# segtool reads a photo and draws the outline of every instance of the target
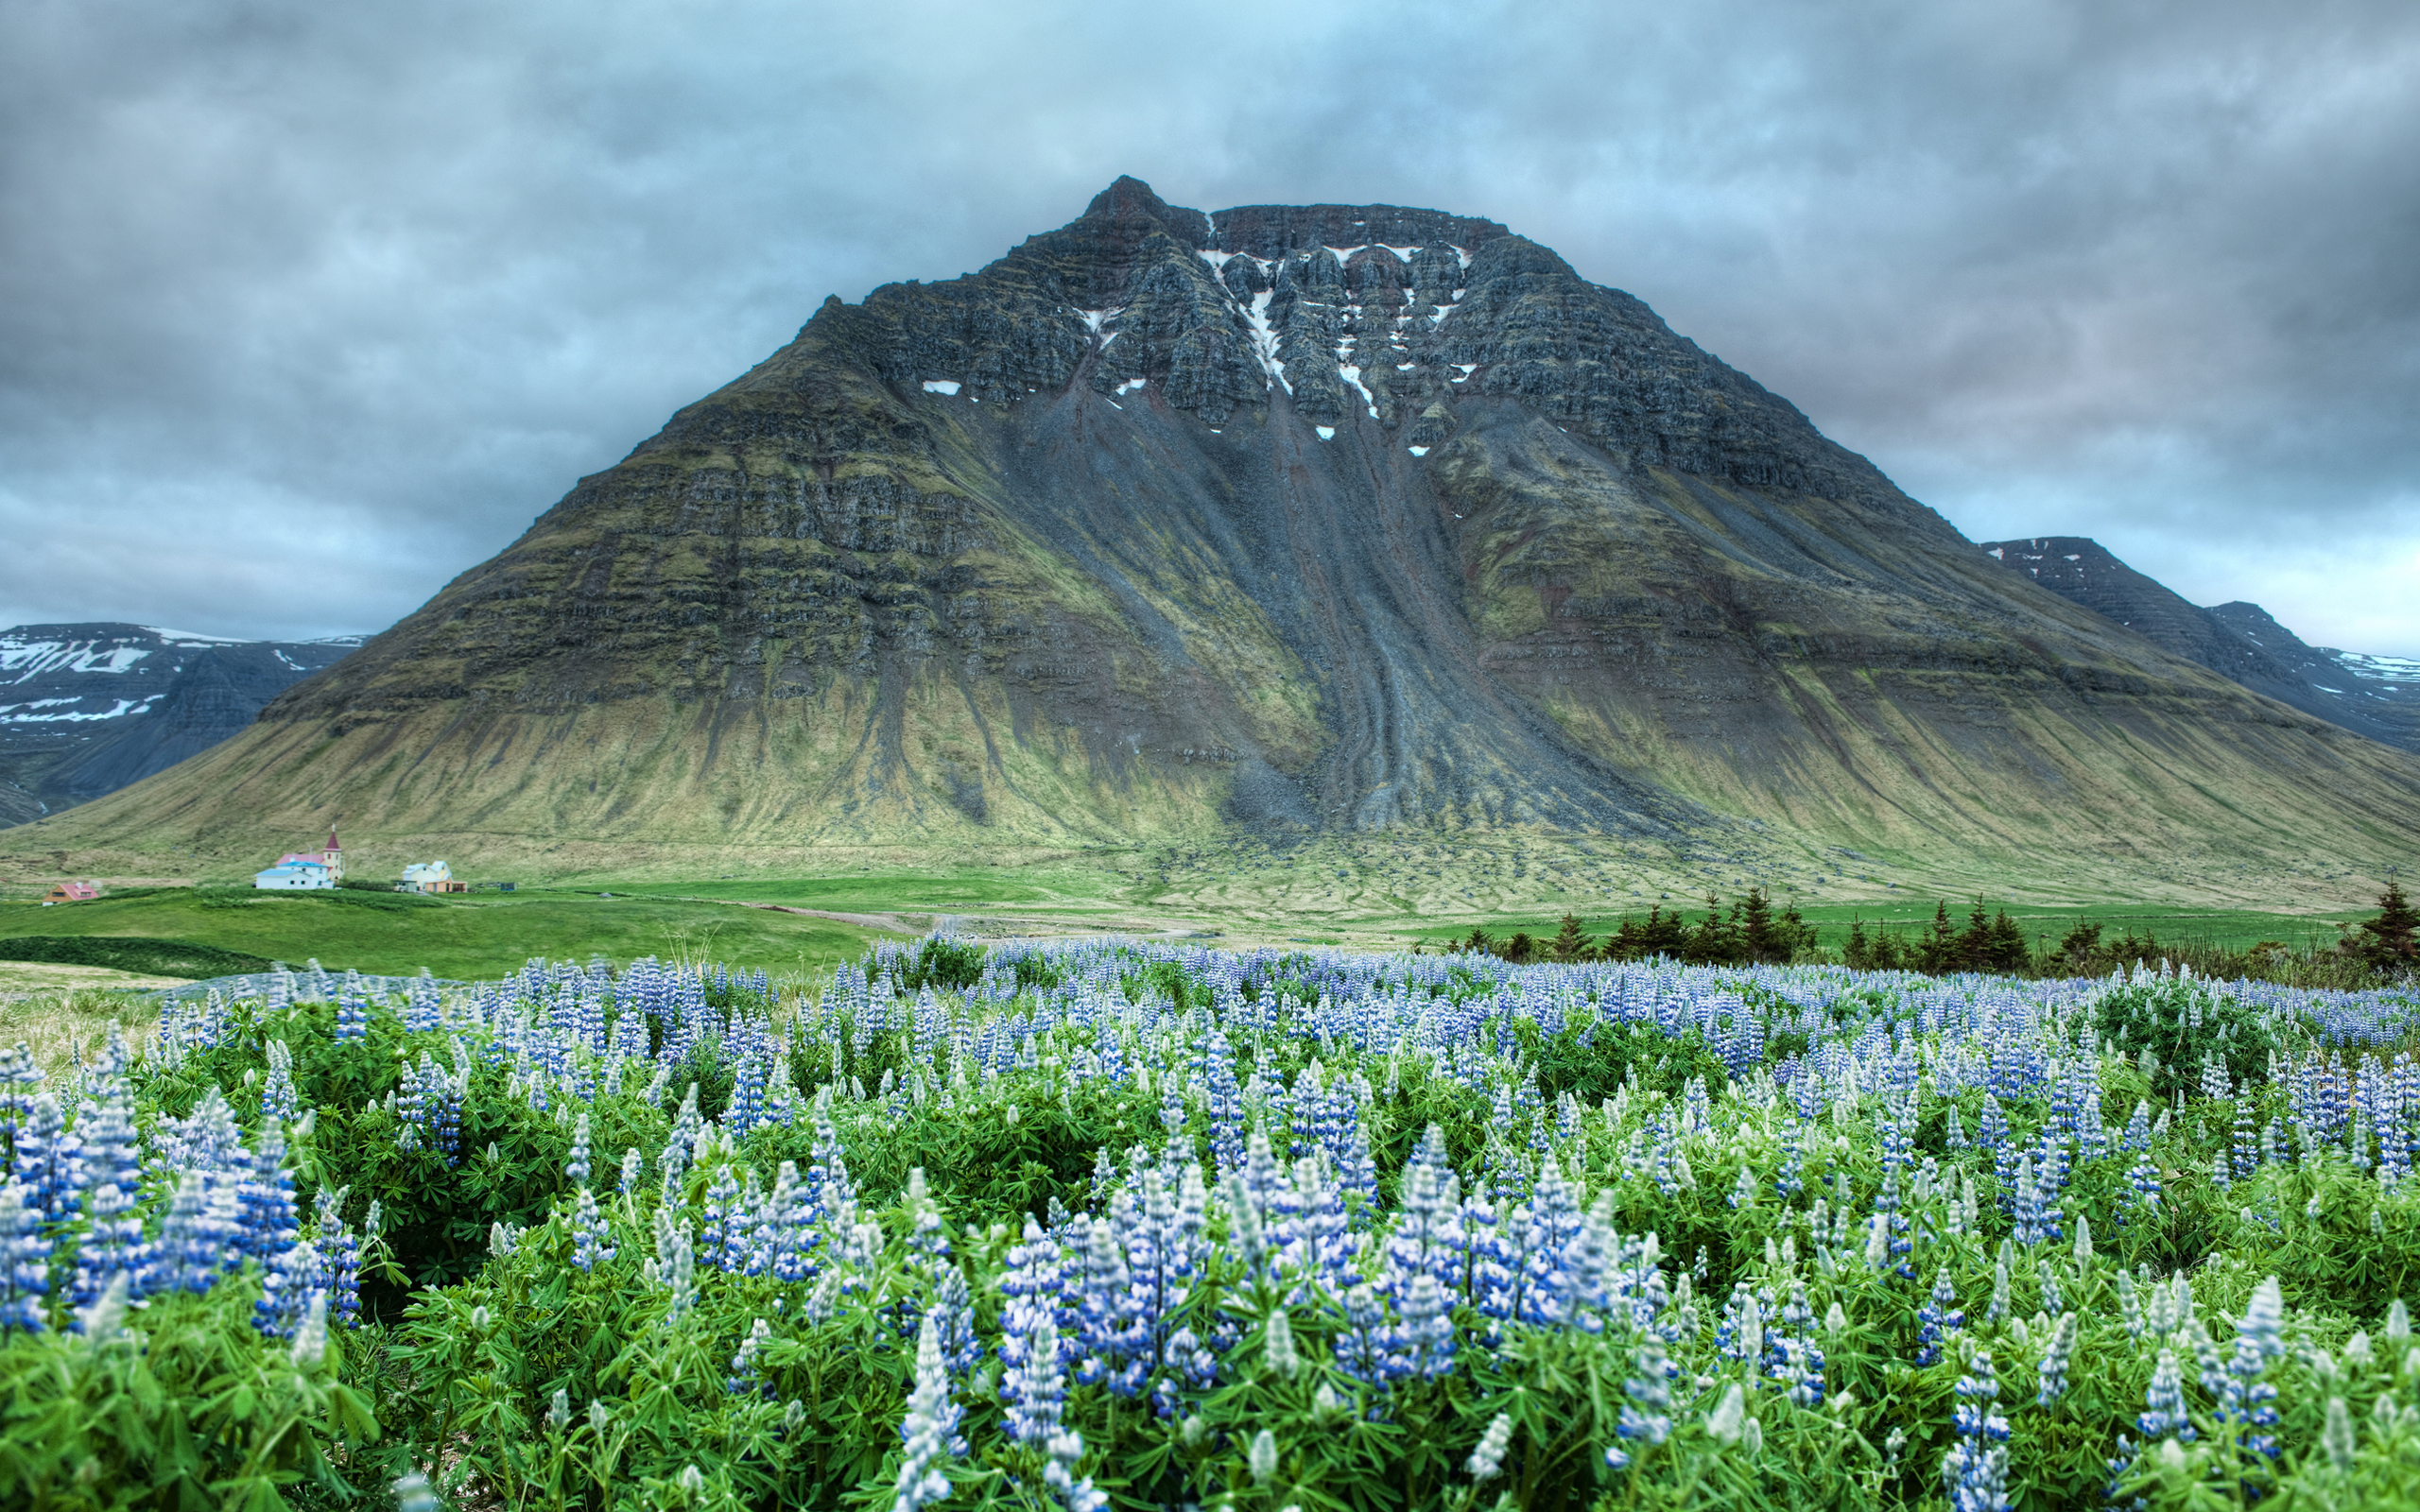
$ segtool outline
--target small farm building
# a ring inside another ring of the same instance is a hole
[[[440,861],[411,864],[405,868],[403,878],[396,885],[396,891],[427,894],[467,892],[467,884],[453,878],[447,862]]]
[[[263,890],[299,890],[334,889],[337,877],[325,864],[291,860],[255,873],[254,887]]]
[[[93,882],[60,882],[43,900],[44,904],[90,901],[97,899],[100,895],[97,885]]]

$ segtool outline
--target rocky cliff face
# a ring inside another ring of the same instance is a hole
[[[2161,851],[2249,824],[2287,845],[2344,812],[2308,791],[2317,772],[2357,809],[2411,833],[2395,793],[2420,768],[2162,650],[1996,563],[1778,399],[1668,329],[1648,308],[1494,222],[1393,206],[1247,207],[1203,215],[1121,179],[1078,219],[965,278],[826,301],[791,343],[565,496],[518,541],[333,671],[279,697],[241,741],[60,822],[57,843],[124,844],[168,814],[189,833],[343,816],[348,834],[565,837],[684,847],[1108,843],[1235,827],[1282,833],[1512,826],[1684,845],[1715,833],[2012,855],[2068,845]]]
[[[2088,538],[2054,537],[1984,543],[1985,552],[2031,580],[2138,633],[2155,644],[2271,698],[2371,738],[2410,750],[2420,750],[2420,694],[2406,696],[2398,684],[2355,673],[2336,654],[2309,647],[2257,606],[2240,602],[2203,609],[2131,568]]]
[[[244,730],[270,699],[299,679],[337,661],[360,643],[357,637],[313,643],[242,642],[126,624],[25,625],[0,631],[0,826],[26,822],[127,785]]]

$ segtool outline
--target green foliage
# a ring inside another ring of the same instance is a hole
[[[2420,968],[2420,940],[2415,940],[2415,931],[2420,931],[2420,910],[2415,910],[2401,891],[2399,878],[2391,878],[2386,889],[2378,896],[2379,914],[2359,925],[2358,932],[2346,940],[2344,951],[2378,972],[2411,971]]]
[[[1495,955],[1514,965],[1547,960],[1564,964],[1591,961],[1636,961],[1661,957],[1695,965],[1737,965],[1788,962],[1812,952],[1817,935],[1792,903],[1777,910],[1765,890],[1757,886],[1724,909],[1721,898],[1710,892],[1705,900],[1707,913],[1692,926],[1678,910],[1668,916],[1655,903],[1645,919],[1624,916],[1612,936],[1592,944],[1576,916],[1564,914],[1551,940],[1540,941],[1524,929],[1498,942],[1478,927],[1452,949]]]
[[[2187,974],[2169,976],[2137,975],[2100,995],[2093,1007],[2093,1032],[2146,1071],[2154,1101],[2168,1101],[2180,1091],[2199,1093],[2205,1061],[2216,1061],[2235,1083],[2266,1078],[2272,1056],[2289,1047],[2290,1036],[2277,1019],[2243,998],[2216,991],[2205,982]]]
[[[284,1341],[264,1339],[250,1324],[258,1286],[240,1277],[199,1297],[180,1292],[151,1298],[140,1313],[105,1306],[87,1314],[83,1332],[0,1332],[0,1505],[63,1509],[223,1507],[237,1512],[273,1512],[296,1497],[353,1500],[356,1492],[329,1453],[374,1440],[379,1431],[367,1398],[339,1380],[342,1341],[330,1341],[320,1358],[299,1357]]]
[[[1576,1181],[1623,1265],[1654,1267],[1673,1365],[1667,1435],[1624,1436],[1643,1367],[1636,1292],[1608,1296],[1591,1328],[1504,1321],[1462,1303],[1454,1372],[1379,1384],[1347,1373],[1348,1298],[1284,1280],[1240,1249],[1224,1198],[1209,1199],[1209,1246],[1171,1315],[1219,1354],[1217,1379],[1170,1384],[1162,1405],[1079,1383],[1066,1401],[1085,1473],[1121,1507],[1396,1508],[1937,1508],[1966,1346],[1997,1362],[2015,1505],[2098,1504],[2114,1473],[2155,1507],[2391,1505],[2420,1483],[2420,1362],[2394,1310],[2420,1278],[2420,1183],[2383,1181],[2327,1138],[2293,1133],[2282,1159],[2232,1167],[2237,1127],[2291,1115],[2271,1068],[2314,1051],[2306,1024],[2187,975],[2068,988],[2035,1022],[2000,1004],[2008,1158],[1980,1147],[1979,1041],[1949,1035],[1964,988],[1824,971],[1694,977],[1685,1016],[1628,1017],[1592,1004],[1567,971],[1514,980],[1470,958],[1383,978],[1456,1053],[1305,1015],[1336,987],[1336,961],[1301,954],[1257,964],[1227,1040],[1282,1159],[1291,1152],[1280,1089],[1352,1084],[1386,1210],[1403,1201],[1406,1160],[1432,1126],[1465,1194],[1502,1194],[1489,1220],[1514,1235],[1538,1150]],[[209,1045],[135,1073],[142,1123],[185,1115],[216,1087],[254,1128],[272,1042],[285,1044],[310,1124],[292,1140],[299,1188],[345,1187],[344,1219],[382,1212],[366,1321],[307,1369],[249,1326],[256,1269],[130,1314],[144,1346],[56,1333],[0,1336],[0,1504],[164,1508],[381,1505],[386,1479],[419,1466],[453,1506],[585,1511],[890,1506],[919,1315],[961,1283],[986,1350],[999,1344],[1009,1254],[1030,1218],[1080,1237],[1116,1182],[1208,1156],[1207,1078],[1184,1030],[1216,996],[1184,958],[1116,946],[1085,967],[937,940],[874,969],[880,1023],[714,975],[708,998],[786,1037],[792,1116],[740,1136],[685,1136],[667,1188],[664,1152],[689,1084],[709,1119],[734,1095],[720,1040],[576,1101],[485,1030],[465,1034],[460,1159],[405,1145],[392,1093],[420,1055],[455,1065],[455,1030],[407,1032],[389,1005],[343,1043],[329,1005],[233,1008]],[[2195,1323],[2222,1362],[2256,1287],[2276,1277],[2290,1347],[2264,1368],[2278,1392],[2280,1458],[2248,1452],[2189,1360],[2193,1440],[2128,1463],[2157,1348],[2194,1349],[2184,1324],[2146,1341],[2141,1296],[2189,1278]],[[699,1262],[684,1291],[671,1256],[708,1240],[719,1190],[812,1168],[838,1150],[854,1184],[853,1262],[795,1281]],[[2140,1101],[2169,1111],[2143,1151],[2077,1152],[2053,1236],[2018,1244],[2014,1159],[2075,1114],[2035,1061],[2091,1086],[2113,1133]],[[954,1505],[1046,1508],[1042,1452],[1008,1438],[994,1354],[953,1376],[968,1454],[949,1463]],[[1735,1284],[1824,1351],[1824,1398],[1800,1402],[1726,1352]],[[1031,996],[1001,998],[923,1041],[906,1008],[927,990],[954,1012],[994,964],[1028,991],[1078,971],[1109,1007],[1096,1022],[1049,1022]],[[582,1268],[568,1161],[575,1114],[589,1118],[593,1192],[611,1255]],[[1939,1276],[1967,1320],[1938,1359],[1924,1358],[1920,1314]],[[2079,1334],[2066,1391],[2038,1401],[2036,1373],[2062,1312]],[[1011,1060],[978,1061],[974,1036],[1010,1021],[1033,1031]],[[1863,1226],[1894,1213],[1907,1222],[1907,1274]],[[1818,1116],[1803,1122],[1777,1073],[1821,1076]],[[1501,1418],[1501,1469],[1481,1477],[1471,1455]],[[1187,1112],[1172,1152],[1161,1114],[1170,1089]],[[1356,1264],[1377,1266],[1386,1234],[1362,1228]],[[1721,1409],[1740,1385],[1757,1449]],[[647,1160],[628,1194],[614,1179],[625,1149]],[[1268,1342],[1273,1315],[1295,1342],[1290,1369]],[[1544,1018],[1507,1005],[1553,983]],[[1911,1100],[1876,1068],[1904,1067]]]
[[[1547,1037],[1526,1020],[1516,1029],[1536,1073],[1541,1091],[1550,1097],[1570,1093],[1588,1105],[1597,1105],[1628,1085],[1637,1091],[1675,1096],[1695,1080],[1717,1091],[1730,1081],[1728,1067],[1707,1048],[1703,1035],[1693,1028],[1674,1037],[1646,1023],[1610,1024],[1593,1022]]]
[[[977,941],[936,936],[925,938],[913,952],[900,956],[891,980],[910,994],[929,987],[936,989],[962,990],[979,980],[988,962],[987,951]]]
[[[258,956],[184,941],[108,936],[25,936],[0,938],[0,960],[91,966],[158,976],[182,977],[189,979],[266,971],[273,963]]]

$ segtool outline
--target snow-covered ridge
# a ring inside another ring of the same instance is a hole
[[[106,623],[71,625],[23,625],[0,629],[0,727],[32,734],[48,728],[62,730],[123,723],[151,713],[197,655],[256,646],[267,647],[278,663],[304,676],[331,659],[305,648],[347,649],[363,644],[365,635],[339,635],[308,642],[256,641],[164,627]]]
[[[149,713],[152,705],[164,696],[164,691],[139,699],[117,698],[107,710],[80,711],[74,707],[86,701],[79,697],[37,699],[25,704],[0,704],[0,724],[15,725],[96,722]]]
[[[2420,659],[2350,652],[2330,648],[2319,648],[2323,654],[2334,661],[2352,676],[2370,681],[2387,683],[2391,691],[2406,686],[2420,686]]]
[[[44,674],[58,672],[112,674],[125,673],[152,653],[150,648],[106,643],[38,641],[15,642],[0,640],[0,673],[16,674],[8,680],[21,681]]]

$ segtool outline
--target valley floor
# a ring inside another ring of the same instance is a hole
[[[2297,951],[2333,943],[2337,924],[2368,916],[2381,880],[2315,866],[2300,876],[2241,874],[2209,866],[2171,885],[2116,873],[2008,880],[1848,854],[1789,861],[1704,850],[1679,855],[1608,841],[1505,835],[1492,838],[1322,837],[1286,845],[1233,838],[1191,846],[975,858],[870,850],[726,859],[730,871],[667,875],[641,863],[539,885],[527,871],[516,890],[426,900],[369,891],[271,895],[229,883],[118,887],[100,902],[42,908],[28,895],[40,878],[17,876],[17,900],[0,902],[0,937],[89,936],[197,944],[294,964],[316,957],[334,969],[464,978],[506,972],[534,955],[724,959],[788,977],[816,978],[877,937],[917,936],[940,927],[989,938],[1112,934],[1230,944],[1303,943],[1394,950],[1523,930],[1543,937],[1567,911],[1594,936],[1655,905],[1699,915],[1710,890],[1731,901],[1755,885],[1798,907],[1826,948],[1838,950],[1852,921],[1913,930],[1944,902],[1961,922],[1975,900],[2010,913],[2029,939],[2061,936],[2077,922],[2235,951],[2270,939]]]

